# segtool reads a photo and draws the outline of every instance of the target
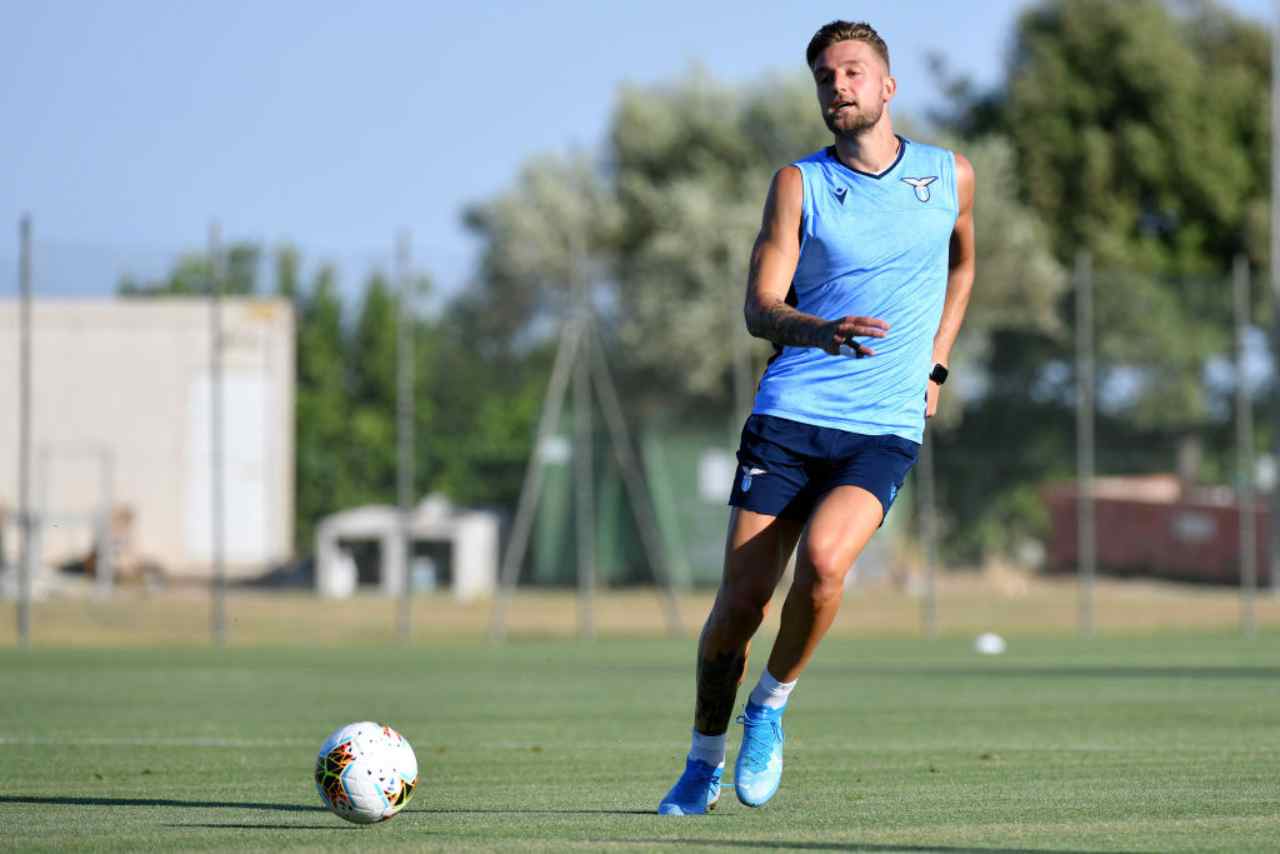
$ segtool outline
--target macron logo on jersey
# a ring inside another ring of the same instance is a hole
[[[916,198],[923,203],[930,201],[931,193],[928,186],[937,180],[937,176],[929,176],[920,178],[904,177],[900,180],[914,188]]]
[[[841,187],[834,190],[834,194],[838,202],[842,205],[845,200],[847,192],[847,188]]]

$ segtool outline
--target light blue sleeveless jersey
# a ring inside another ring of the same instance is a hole
[[[831,321],[845,316],[878,317],[891,325],[885,338],[865,340],[877,353],[862,359],[831,355],[818,348],[785,347],[772,360],[759,385],[753,412],[868,435],[892,434],[919,443],[923,438],[926,386],[932,365],[932,349],[945,298],[951,236],[958,213],[954,153],[902,138],[897,161],[879,176],[854,170],[839,162],[832,147],[795,162],[803,177],[803,216],[800,254],[790,299],[799,310]]]

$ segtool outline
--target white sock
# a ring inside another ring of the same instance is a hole
[[[798,680],[787,683],[782,683],[775,679],[766,668],[763,672],[758,683],[749,696],[749,702],[770,708],[777,709],[782,708],[787,702],[789,695],[794,688]]]
[[[723,767],[726,754],[726,745],[727,733],[716,736],[700,734],[695,728],[692,732],[692,741],[689,758],[697,759],[714,767]]]

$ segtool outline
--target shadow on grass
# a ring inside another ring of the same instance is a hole
[[[278,804],[243,802],[193,801],[171,799],[87,797],[68,797],[8,796],[0,795],[0,804],[24,804],[66,806],[149,807],[168,807],[218,809],[238,809],[306,813],[328,812],[324,807],[293,804]],[[417,814],[490,815],[655,815],[655,810],[576,809],[428,808],[407,810],[400,815],[408,816]],[[277,825],[251,825],[217,824],[209,827],[277,827]],[[170,826],[197,827],[204,825],[183,824]]]
[[[295,804],[278,804],[243,802],[189,801],[170,799],[89,797],[65,797],[9,796],[0,795],[0,804],[25,804],[46,805],[127,807],[131,806],[150,807],[170,807],[220,809],[240,809],[291,812],[326,812],[323,806],[307,806]]]
[[[468,815],[656,815],[656,809],[641,810],[609,809],[542,809],[460,808],[429,808],[427,809],[414,809],[403,814]]]
[[[263,824],[242,823],[169,823],[160,825],[167,828],[182,829],[186,828],[197,829],[232,829],[255,830],[280,830],[285,831],[306,830],[346,831],[359,830],[358,826],[342,823],[326,825]]]
[[[963,847],[940,845],[903,845],[860,843],[855,841],[839,842],[789,842],[774,840],[743,840],[704,838],[671,838],[596,840],[602,844],[617,844],[621,842],[636,844],[673,844],[704,846],[721,849],[733,848],[806,851],[891,852],[939,852],[943,854],[1105,854],[1100,852],[1065,849],[1041,849],[985,847]]]

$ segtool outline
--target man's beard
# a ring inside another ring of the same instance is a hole
[[[831,132],[838,137],[849,139],[855,139],[877,124],[883,115],[884,105],[882,102],[870,111],[858,111],[852,123],[844,127],[836,125],[837,115],[828,112],[824,113],[824,121]]]

